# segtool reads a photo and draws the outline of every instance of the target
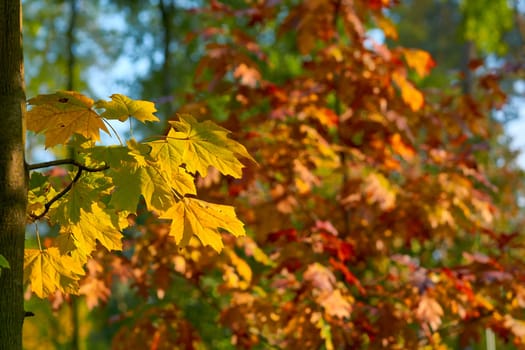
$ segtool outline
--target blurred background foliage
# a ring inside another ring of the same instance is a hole
[[[223,1],[230,10],[248,9],[243,15],[228,16],[221,2],[190,0],[63,0],[23,1],[25,70],[28,97],[57,90],[77,90],[98,98],[119,93],[156,102],[161,120],[167,121],[178,111],[189,111],[199,117],[213,118],[240,133],[258,132],[272,134],[275,130],[258,129],[257,123],[248,131],[236,125],[256,115],[270,114],[273,107],[268,100],[262,99],[232,119],[231,112],[244,102],[232,93],[233,75],[225,73],[224,79],[217,79],[213,71],[200,68],[198,63],[210,56],[210,44],[243,46],[251,60],[267,62],[259,68],[259,73],[273,83],[286,85],[290,80],[308,71],[306,62],[313,61],[297,49],[295,31],[278,32],[283,20],[300,1]],[[158,243],[166,229],[148,214],[139,211],[134,228],[125,233],[129,248],[113,261],[100,253],[88,267],[88,278],[105,282],[93,291],[94,298],[58,295],[50,301],[42,301],[28,295],[26,309],[36,313],[24,324],[24,348],[29,349],[131,349],[130,344],[147,344],[150,349],[173,348],[175,343],[182,349],[280,348],[259,334],[271,333],[271,329],[251,330],[242,341],[234,326],[222,326],[228,316],[224,311],[232,302],[232,294],[220,291],[234,272],[229,265],[237,266],[237,284],[244,279],[240,259],[249,263],[250,274],[256,275],[271,265],[262,258],[250,257],[234,248],[220,257],[208,256],[209,252],[190,247],[182,262],[175,246]],[[471,152],[498,190],[492,194],[494,206],[509,211],[498,217],[493,227],[495,231],[514,233],[523,228],[523,174],[517,160],[518,155],[505,126],[515,126],[525,103],[524,61],[525,5],[516,0],[410,0],[394,1],[354,1],[372,8],[377,3],[384,18],[380,25],[369,17],[361,18],[369,42],[427,50],[438,65],[425,77],[410,72],[410,77],[419,87],[440,93],[476,95],[475,79],[489,73],[497,77],[507,98],[490,111],[488,132],[485,141],[490,145]],[[262,227],[248,227],[252,239],[261,245],[260,232],[279,232],[287,240],[286,226],[301,230],[301,217],[288,214],[286,210],[268,211],[266,221],[290,224],[275,230],[271,222],[261,223]],[[201,186],[209,188],[209,197],[246,206],[251,206],[250,197],[234,202],[237,184],[227,180],[203,179]],[[433,260],[435,241],[415,240],[399,251],[424,260]],[[484,332],[491,324],[482,324],[464,349],[489,349],[493,339]],[[274,174],[272,180],[249,191],[270,194],[284,175]],[[276,6],[278,14],[255,20],[249,9],[264,8]],[[329,331],[322,318],[317,325],[324,342],[315,348],[330,348]],[[252,292],[261,295],[269,293],[269,283],[261,273]],[[472,246],[472,237],[461,233],[457,238],[458,251]],[[42,157],[42,151],[29,141],[29,158]],[[442,342],[452,348],[460,348],[457,334]],[[370,271],[382,270],[381,260],[370,261]],[[340,114],[337,98],[327,99],[336,114]],[[498,336],[497,349],[514,348]],[[294,297],[293,293],[284,292],[282,303]],[[476,148],[475,137],[463,147]],[[165,260],[170,260],[171,271],[158,270],[167,266]],[[108,269],[120,277],[116,278],[106,276]],[[461,256],[449,256],[450,260],[461,262]],[[306,211],[317,203],[305,202]],[[300,243],[288,249],[303,249]],[[320,185],[318,191],[332,191]],[[271,304],[258,306],[261,312]],[[164,133],[163,126],[152,132]]]

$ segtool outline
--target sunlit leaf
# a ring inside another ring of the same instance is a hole
[[[89,252],[93,251],[96,246],[96,241],[100,242],[102,245],[110,251],[115,250],[122,250],[122,234],[120,231],[128,224],[116,215],[111,215],[103,209],[100,205],[93,203],[89,212],[84,211],[84,209],[80,209],[81,211],[80,219],[78,223],[62,226],[62,231],[66,233],[70,233],[74,239],[75,246],[84,251]]]
[[[68,255],[61,255],[57,247],[51,247],[44,250],[32,249],[26,249],[24,256],[24,282],[31,284],[31,289],[38,297],[43,298],[55,292],[57,289],[65,293],[71,293],[76,294],[78,289],[78,281],[85,273],[81,265]]]
[[[234,208],[230,206],[214,204],[192,198],[184,198],[163,214],[164,218],[172,220],[170,234],[174,237],[177,244],[183,246],[187,245],[193,235],[197,236],[204,246],[209,245],[218,252],[222,251],[223,245],[221,235],[221,231],[226,231],[236,236],[241,236],[245,235],[243,224],[236,216]]]
[[[182,158],[179,153],[173,142],[170,141],[169,135],[173,135],[173,131],[172,129],[165,140],[155,141],[147,144],[152,147],[151,156],[155,161],[157,161],[161,170],[166,176],[170,184],[175,190],[181,194],[196,194],[196,190],[194,181],[194,177],[187,173],[181,166],[182,162]]]
[[[172,159],[179,157],[182,164],[184,164],[187,170],[192,173],[198,173],[203,176],[207,176],[208,166],[213,166],[222,173],[237,178],[241,178],[243,165],[238,159],[241,157],[253,160],[246,150],[244,146],[228,137],[229,131],[217,125],[210,121],[198,122],[190,115],[179,115],[179,121],[170,122],[173,128],[169,133],[166,140],[172,147],[173,154]]]
[[[88,182],[84,178],[74,183],[67,195],[63,197],[53,211],[53,220],[51,221],[61,224],[76,223],[80,220],[81,210],[90,211],[92,203],[97,201],[100,191],[92,184]]]
[[[428,52],[422,50],[412,49],[404,49],[402,52],[409,67],[413,68],[417,73],[420,77],[424,77],[429,74],[431,69],[435,66],[435,62],[433,60],[431,56]]]
[[[108,133],[108,131],[102,120],[93,109],[93,100],[77,92],[61,91],[54,94],[44,95],[40,95],[27,101],[32,107],[27,114],[27,128],[38,133],[44,133],[46,137],[45,146],[50,147],[60,144],[65,144],[75,133],[96,141],[100,139],[99,131],[102,130]]]
[[[141,122],[152,121],[160,121],[153,113],[157,111],[153,102],[138,100],[133,100],[121,94],[114,94],[109,97],[111,97],[112,101],[98,101],[95,105],[96,108],[106,109],[101,115],[103,118],[110,119],[117,119],[122,122],[126,120],[130,117],[133,117]]]
[[[421,109],[424,103],[424,98],[422,93],[417,89],[414,86],[411,82],[407,80],[405,76],[396,72],[391,75],[393,80],[400,89],[403,101],[414,111],[417,111]]]
[[[444,313],[443,309],[439,303],[435,299],[431,297],[424,293],[420,300],[416,311],[416,315],[420,320],[429,324],[433,330],[438,329],[442,322],[442,317]]]

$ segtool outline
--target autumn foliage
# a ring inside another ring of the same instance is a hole
[[[80,291],[91,308],[109,302],[118,285],[126,285],[134,298],[148,300],[148,305],[119,311],[111,319],[119,328],[113,342],[114,348],[193,349],[203,343],[210,348],[349,349],[370,348],[439,349],[477,342],[487,327],[493,330],[498,338],[519,345],[525,344],[523,236],[517,231],[522,223],[514,190],[523,175],[501,151],[497,142],[503,128],[489,115],[506,101],[497,74],[478,74],[474,91],[462,92],[459,81],[445,89],[420,88],[418,84],[430,74],[436,63],[426,51],[396,46],[396,25],[384,14],[394,1],[344,1],[322,0],[287,2],[268,0],[232,5],[217,0],[191,13],[209,25],[187,39],[206,43],[195,73],[194,92],[186,94],[187,103],[178,110],[164,138],[147,142],[148,150],[130,140],[124,154],[119,147],[84,157],[88,166],[108,165],[113,187],[104,187],[99,197],[86,202],[80,189],[91,184],[79,181],[75,188],[84,207],[51,207],[65,217],[97,221],[104,195],[116,189],[106,208],[124,206],[127,214],[121,255],[107,255],[100,251],[85,255],[87,275],[72,269],[61,277],[80,281]],[[124,96],[116,96],[95,106],[107,110],[101,117],[121,120],[131,114],[142,122],[153,119],[148,112],[139,118]],[[77,249],[95,250],[95,240],[109,249],[121,248],[119,231],[107,239],[94,232],[79,246],[74,222],[69,224]],[[76,100],[74,121],[97,129],[81,135],[94,138],[106,125],[89,123],[91,102],[72,94]],[[47,147],[67,140],[61,128],[35,120],[32,130],[45,132]],[[147,187],[160,172],[170,177],[175,195]],[[52,108],[60,108],[61,94],[30,100],[35,112],[53,98]],[[221,127],[203,120],[214,116],[215,101],[225,101]],[[379,27],[389,40],[378,43],[366,30]],[[124,163],[138,175],[131,180],[112,165]],[[142,192],[118,192],[120,186],[141,187]],[[245,225],[247,236],[236,238],[222,230],[241,236],[244,230],[231,205]],[[32,212],[38,214],[46,201],[36,201]],[[51,261],[58,252],[59,248],[46,248]],[[33,286],[33,291],[41,296],[46,289]],[[236,141],[226,137],[226,129],[231,130]],[[100,162],[104,154],[112,163]],[[82,138],[75,139],[82,151]]]

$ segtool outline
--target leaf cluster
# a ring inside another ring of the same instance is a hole
[[[209,245],[219,252],[223,248],[221,233],[228,232],[236,236],[245,235],[243,225],[237,218],[233,207],[205,202],[196,198],[196,177],[206,177],[209,167],[214,167],[223,174],[238,178],[242,176],[242,158],[252,160],[243,145],[228,137],[228,131],[208,121],[200,122],[189,115],[180,115],[178,121],[171,122],[168,135],[141,142],[131,138],[124,144],[112,146],[97,145],[101,131],[108,133],[109,120],[127,121],[131,117],[143,123],[158,121],[154,104],[147,101],[134,100],[119,94],[112,95],[110,101],[95,101],[77,92],[62,91],[52,94],[40,95],[27,101],[31,107],[27,115],[27,129],[44,134],[46,148],[61,145],[71,148],[75,158],[29,165],[31,173],[28,213],[29,221],[44,221],[59,228],[57,236],[47,237],[42,247],[38,231],[38,249],[25,249],[25,279],[37,296],[46,297],[58,290],[64,293],[78,293],[78,281],[85,273],[83,267],[99,245],[110,251],[122,250],[122,232],[129,226],[128,217],[135,214],[139,205],[143,200],[146,209],[170,223],[170,233],[176,245],[184,248],[194,236],[204,245]],[[35,170],[50,167],[54,168],[44,173]],[[73,170],[54,167],[71,165]]]

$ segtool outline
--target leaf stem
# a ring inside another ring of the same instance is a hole
[[[130,138],[134,138],[133,137],[132,121],[131,118],[128,118],[129,122],[129,126]]]
[[[40,238],[38,226],[38,225],[35,221],[35,231],[38,244],[39,250],[42,251],[42,248]]]
[[[65,164],[73,165],[85,171],[90,172],[97,172],[109,169],[109,165],[105,165],[98,167],[89,167],[82,164],[73,159],[69,158],[68,159],[64,159],[45,162],[32,164],[28,165],[28,170],[32,170],[44,168],[53,166],[62,165],[67,165]]]
[[[111,129],[117,138],[121,146],[124,146],[124,144],[121,139],[118,133],[114,128],[109,122],[109,121],[103,118],[102,117],[103,122]]]

